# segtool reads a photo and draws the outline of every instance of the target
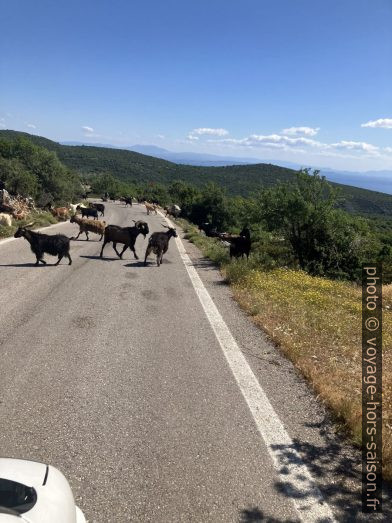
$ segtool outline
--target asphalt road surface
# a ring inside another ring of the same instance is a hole
[[[70,481],[76,500],[90,522],[212,522],[365,521],[360,512],[359,455],[338,438],[329,417],[293,367],[238,308],[217,270],[204,260],[196,248],[184,240],[172,240],[160,269],[152,256],[147,267],[142,264],[148,240],[139,235],[136,244],[139,262],[128,249],[121,261],[107,244],[103,260],[99,259],[101,244],[93,233],[88,243],[82,236],[71,244],[72,267],[64,259],[59,266],[34,266],[35,258],[24,238],[0,243],[0,455],[44,461],[58,467]],[[136,204],[130,209],[118,204],[107,204],[106,223],[132,225],[132,219],[145,219],[151,231],[162,230],[163,217],[146,215],[144,207]],[[76,237],[77,226],[67,223],[50,228],[47,233],[59,232]],[[392,521],[390,507],[386,499],[382,520]],[[57,259],[45,257],[51,263]]]

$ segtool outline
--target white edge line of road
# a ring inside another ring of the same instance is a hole
[[[68,219],[67,221],[61,222],[44,227],[38,228],[39,229],[34,229],[35,232],[38,232],[50,229],[57,226],[65,224],[70,223]],[[18,240],[19,238],[10,237],[3,240],[0,240],[0,246],[9,242]]]
[[[226,324],[205,287],[185,249],[181,239],[177,236],[176,244],[181,257],[197,295],[234,376],[245,399],[275,467],[283,487],[302,521],[307,522],[332,522],[336,521],[331,509],[324,499],[309,470],[296,449],[295,445],[275,411]],[[160,213],[166,220],[171,228],[175,225]]]

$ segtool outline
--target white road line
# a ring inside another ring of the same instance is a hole
[[[70,223],[69,220],[67,220],[69,221],[61,222],[44,227],[37,229],[33,229],[34,231],[38,232],[47,230],[59,225],[64,225],[62,224]],[[0,240],[0,245],[2,245],[10,242],[19,239],[19,238],[10,237],[3,240]]]
[[[177,247],[197,295],[247,404],[279,475],[281,482],[293,504],[302,521],[306,522],[335,522],[334,517],[330,507],[325,501],[310,472],[297,451],[293,442],[272,406],[222,317],[205,287],[185,249],[180,238],[176,238]],[[173,223],[166,218],[168,225],[174,227]]]

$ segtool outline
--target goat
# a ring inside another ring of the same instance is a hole
[[[208,222],[204,222],[198,226],[199,230],[204,232],[207,237],[219,237],[223,233],[218,232],[217,228],[210,223]]]
[[[136,221],[137,220],[131,220],[134,222],[135,226],[135,227],[140,228],[140,227],[144,228],[146,226],[148,229],[148,226],[146,222],[140,220]]]
[[[99,241],[101,241],[106,227],[106,221],[87,220],[89,219],[80,218],[76,215],[71,217],[70,223],[76,223],[79,227],[79,233],[76,237],[71,239],[77,240],[81,233],[86,233],[87,242],[89,239],[88,232],[90,232],[101,235]]]
[[[83,208],[87,207],[85,205],[80,203],[81,204],[69,204],[69,205],[71,212],[76,213],[78,208],[78,207]]]
[[[100,215],[103,216],[104,216],[105,209],[105,205],[101,203],[91,203],[91,208],[95,209],[102,214]]]
[[[10,227],[12,226],[12,217],[10,214],[6,213],[0,213],[0,225],[4,225]]]
[[[164,215],[166,216],[170,215],[176,218],[180,215],[181,211],[181,208],[177,205],[171,205],[173,206],[169,206],[165,207],[166,214]]]
[[[52,208],[51,211],[52,214],[55,218],[67,220],[69,216],[69,211],[67,207],[59,207],[57,208]]]
[[[98,220],[98,213],[97,209],[89,208],[85,208],[78,205],[76,209],[82,214],[82,218],[87,217],[94,217],[94,219]]]
[[[27,217],[28,212],[23,210],[19,210],[17,211],[13,211],[12,214],[13,218],[18,221],[23,220]]]
[[[135,250],[135,243],[138,235],[143,233],[144,239],[149,232],[148,223],[141,221],[135,223],[135,227],[122,227],[115,225],[109,225],[105,228],[104,237],[104,242],[101,250],[100,257],[103,258],[103,250],[107,243],[113,242],[113,248],[120,259],[121,259],[125,251],[128,247],[133,251],[135,259],[139,259]],[[120,255],[116,248],[117,242],[125,245]]]
[[[148,216],[151,212],[155,211],[155,214],[157,214],[157,209],[155,204],[152,204],[146,201],[145,200],[144,204],[146,208],[147,214]]]
[[[239,236],[231,236],[227,235],[223,238],[230,243],[230,248],[229,252],[230,254],[230,258],[234,257],[238,258],[239,257],[243,258],[245,254],[248,260],[251,249],[251,243],[250,232],[249,228],[245,227],[241,231]]]
[[[132,197],[121,197],[120,200],[121,201],[126,204],[124,205],[126,206],[128,205],[133,206]]]
[[[159,267],[162,262],[163,256],[167,251],[169,245],[169,241],[171,237],[177,237],[177,233],[175,228],[172,228],[162,224],[162,225],[169,230],[165,232],[155,232],[151,235],[146,251],[145,256],[144,265],[147,265],[147,258],[152,250],[157,257],[157,266]]]
[[[46,265],[46,263],[43,258],[45,252],[54,256],[58,256],[58,260],[55,264],[57,266],[65,255],[69,261],[69,265],[73,264],[69,253],[70,245],[70,239],[66,236],[61,234],[51,235],[47,235],[29,230],[28,227],[31,227],[35,223],[33,222],[23,227],[19,227],[13,236],[16,238],[24,237],[29,243],[32,251],[36,257],[36,261],[35,265],[38,266],[40,261]]]

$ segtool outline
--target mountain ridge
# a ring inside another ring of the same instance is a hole
[[[118,178],[129,183],[160,183],[167,184],[180,179],[199,187],[208,182],[213,182],[225,188],[230,196],[252,196],[260,189],[293,180],[295,174],[294,170],[266,163],[237,165],[217,167],[209,166],[204,167],[178,164],[162,159],[128,150],[80,145],[82,146],[63,145],[43,137],[20,132],[3,130],[0,134],[0,138],[11,140],[19,137],[23,137],[56,153],[61,161],[70,168],[82,175],[109,173]],[[337,183],[331,182],[335,186],[340,188],[344,201],[340,206],[348,211],[354,213],[392,216],[392,196],[384,193]]]

